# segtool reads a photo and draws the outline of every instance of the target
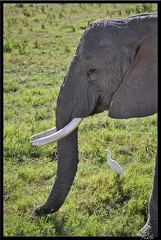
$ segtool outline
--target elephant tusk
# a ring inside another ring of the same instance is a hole
[[[53,128],[52,128],[43,132],[36,134],[28,138],[28,140],[34,140],[42,138],[50,135],[56,132],[56,127],[55,127]]]
[[[74,118],[73,120],[62,129],[53,134],[50,135],[42,138],[40,138],[30,143],[32,144],[29,145],[34,146],[42,146],[53,142],[58,141],[70,134],[71,132],[75,130],[83,119],[84,118]],[[39,133],[42,134],[44,133]]]

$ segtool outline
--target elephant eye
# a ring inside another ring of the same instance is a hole
[[[91,81],[92,82],[96,79],[97,75],[96,73],[96,69],[90,69],[87,73],[87,75]]]
[[[91,74],[91,73],[95,72],[95,69],[90,69],[87,73],[88,78]]]

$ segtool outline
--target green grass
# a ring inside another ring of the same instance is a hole
[[[82,33],[88,24],[96,19],[110,17],[123,17],[136,13],[157,11],[157,4],[115,4],[58,4],[28,4],[24,3],[10,4],[5,3],[4,8],[4,127],[4,216],[3,236],[135,236],[146,220],[148,201],[152,187],[152,180],[157,142],[157,119],[156,114],[146,118],[122,120],[110,119],[106,112],[84,119],[79,128],[79,159],[78,170],[73,185],[65,202],[58,212],[30,221],[30,215],[35,206],[44,203],[51,189],[54,179],[57,163],[54,154],[56,150],[56,144],[35,148],[31,147],[27,138],[35,133],[43,131],[55,125],[55,117],[56,101],[65,75]],[[121,165],[126,173],[126,178],[120,177],[110,170],[106,162],[106,155],[104,149],[109,148],[112,152],[112,158],[117,160]]]

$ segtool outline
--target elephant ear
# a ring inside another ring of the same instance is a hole
[[[113,96],[110,107],[109,112],[109,116],[112,118],[118,118],[122,119],[123,118],[142,117],[151,115],[157,112],[157,42],[156,38],[152,35],[145,38],[135,46],[134,54],[131,61],[131,65],[119,87]]]

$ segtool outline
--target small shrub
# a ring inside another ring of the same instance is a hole
[[[140,4],[136,6],[136,13],[138,14],[146,12],[153,12],[153,5],[151,4],[143,3],[141,6]]]
[[[14,46],[15,49],[18,49],[19,53],[20,54],[24,54],[27,52],[25,50],[28,43],[29,42],[25,39],[21,42],[23,43],[15,43]]]
[[[11,53],[13,48],[13,47],[9,39],[6,39],[4,42],[4,52],[9,53]]]
[[[130,9],[127,9],[126,12],[129,16],[131,11]]]
[[[59,12],[59,18],[61,18],[65,15],[62,14],[62,12]]]
[[[136,14],[140,14],[142,12],[141,7],[142,6],[137,5],[136,9],[135,10]]]
[[[18,3],[17,2],[16,7],[20,8],[24,8],[24,3]]]
[[[24,16],[29,17],[31,16],[30,12],[25,9],[24,10],[23,12]]]
[[[45,29],[45,24],[44,23],[41,25],[42,29]]]
[[[153,5],[151,4],[143,3],[142,6],[143,12],[152,12],[153,10]]]
[[[37,49],[39,48],[39,45],[37,40],[35,40],[34,44],[34,48]]]
[[[40,7],[42,8],[41,9],[43,13],[45,13],[45,9],[44,5]]]
[[[72,25],[71,27],[71,32],[75,32],[76,31],[74,27]]]
[[[3,92],[7,93],[16,92],[18,89],[19,91],[19,87],[18,84],[13,83],[15,82],[10,82],[10,80],[8,83],[4,85],[3,90]]]
[[[118,12],[118,16],[121,16],[122,15],[122,11],[120,10],[118,10],[117,14]]]
[[[67,45],[65,48],[65,52],[69,53],[70,51],[70,49]]]

